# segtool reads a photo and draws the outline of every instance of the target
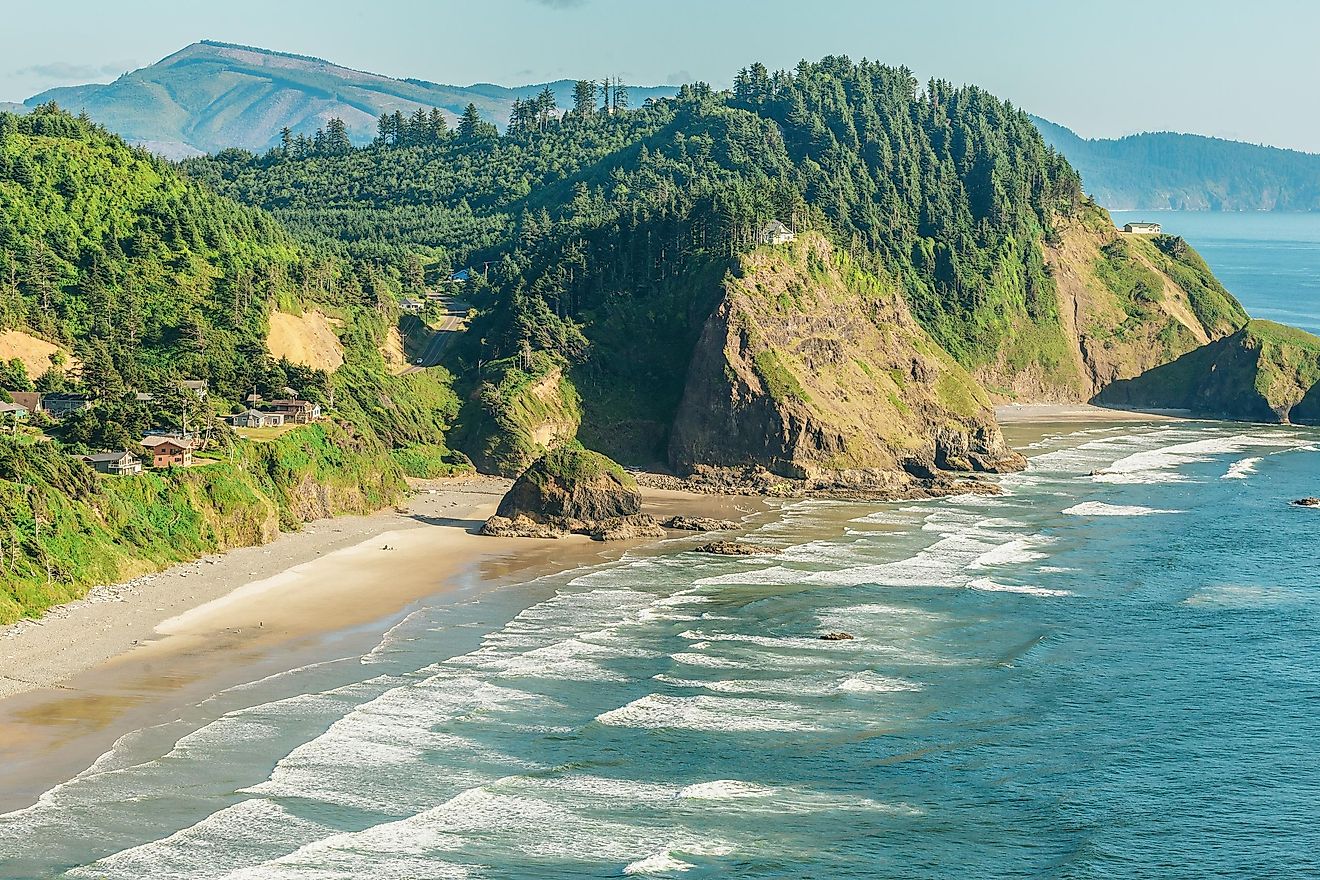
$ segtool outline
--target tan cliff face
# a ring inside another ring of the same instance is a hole
[[[1021,467],[1021,459],[1002,443],[985,391],[930,339],[911,316],[902,298],[883,280],[858,268],[821,236],[809,233],[790,245],[761,249],[743,258],[739,272],[725,280],[725,297],[706,323],[692,359],[684,395],[671,434],[670,459],[677,472],[688,475],[706,468],[760,468],[784,477],[816,483],[867,484],[899,491],[915,481],[933,478],[940,471],[995,471]]]
[[[1198,347],[1236,332],[1247,320],[1241,306],[1218,283],[1198,255],[1177,238],[1121,234],[1103,209],[1088,204],[1073,218],[1056,218],[1057,238],[1044,245],[1045,261],[1056,289],[1058,322],[1056,330],[1061,336],[1067,355],[1063,363],[1014,365],[1001,360],[973,371],[1000,402],[1074,402],[1091,400],[1110,383],[1131,378],[1175,360]]]

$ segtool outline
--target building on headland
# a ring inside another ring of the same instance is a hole
[[[283,415],[285,421],[297,424],[309,424],[322,416],[321,408],[319,404],[303,400],[288,399],[271,401],[266,404],[267,412]]]
[[[39,392],[32,392],[10,391],[9,395],[14,404],[24,407],[30,414],[42,411],[42,407],[43,395]]]
[[[286,418],[283,413],[275,412],[266,412],[255,409],[249,409],[243,412],[230,416],[229,421],[232,426],[238,428],[256,428],[279,427],[284,425]]]
[[[19,404],[0,401],[0,429],[11,428],[16,431],[19,423],[27,421],[30,415],[28,408]]]
[[[143,438],[142,445],[152,457],[152,468],[158,469],[172,467],[190,467],[192,463],[192,455],[195,445],[193,440],[185,438],[154,435]]]
[[[90,399],[86,394],[46,393],[41,400],[41,409],[54,418],[60,418],[70,413],[89,408],[92,404]]]
[[[797,235],[781,222],[777,220],[772,220],[759,229],[757,236],[758,243],[762,245],[778,245],[793,242]]]
[[[1123,229],[1124,233],[1139,234],[1158,235],[1162,233],[1162,229],[1161,224],[1152,222],[1131,222],[1126,224]]]
[[[206,400],[209,390],[209,384],[207,379],[200,379],[198,380],[179,380],[177,383],[181,389],[190,391],[197,397],[202,400]]]
[[[126,450],[118,453],[112,452],[102,453],[80,456],[82,460],[98,472],[118,476],[125,476],[138,474],[142,473],[142,460],[136,455]]]

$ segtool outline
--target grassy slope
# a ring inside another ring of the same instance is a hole
[[[1088,202],[1072,221],[1060,222],[1058,239],[1044,249],[1058,300],[1058,329],[1067,342],[1067,352],[1051,372],[1039,360],[1020,372],[1003,359],[993,370],[977,370],[978,376],[1002,398],[1032,400],[1085,400],[1110,383],[1135,376],[1173,360],[1207,342],[1232,333],[1248,320],[1244,310],[1214,277],[1200,256],[1179,238],[1120,235],[1106,211]]]
[[[1117,383],[1101,392],[1096,401],[1104,404],[1142,408],[1168,407],[1189,410],[1198,415],[1260,421],[1320,423],[1320,407],[1316,406],[1320,381],[1320,339],[1304,331],[1267,321],[1253,320],[1240,330],[1133,379]]]
[[[239,443],[226,461],[217,464],[123,478],[98,476],[50,444],[28,445],[0,437],[0,541],[4,551],[0,574],[0,624],[37,614],[51,605],[77,598],[93,585],[126,579],[210,552],[271,541],[282,529],[297,528],[302,522],[328,515],[372,512],[395,501],[406,488],[402,472],[379,442],[330,424],[301,427],[267,443]]]

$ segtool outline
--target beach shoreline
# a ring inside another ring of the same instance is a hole
[[[264,546],[243,548],[183,564],[124,585],[96,589],[82,600],[55,608],[39,621],[26,621],[0,630],[0,757],[7,769],[0,783],[0,813],[29,805],[43,792],[86,769],[125,733],[176,720],[184,709],[223,690],[308,664],[358,656],[374,647],[383,633],[421,604],[441,601],[461,590],[490,588],[610,561],[650,541],[596,542],[580,535],[556,539],[495,538],[478,535],[479,526],[494,510],[510,482],[499,478],[477,477],[418,484],[404,507],[367,516],[320,520]],[[747,507],[750,499],[645,489],[645,508],[658,514],[739,515],[735,502]]]

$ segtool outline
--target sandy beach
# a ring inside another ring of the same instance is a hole
[[[121,585],[97,588],[80,601],[53,609],[39,621],[26,621],[0,630],[0,756],[7,769],[0,783],[0,812],[22,806],[56,783],[84,769],[123,733],[171,719],[184,707],[228,687],[308,663],[368,650],[381,633],[420,601],[456,590],[538,576],[613,559],[642,542],[599,543],[580,536],[544,540],[483,537],[476,532],[509,486],[507,479],[479,477],[417,484],[415,494],[400,508],[367,516],[318,521],[265,545],[208,557]],[[759,501],[646,489],[645,509],[653,513],[737,516],[761,505]]]
[[[1188,412],[1180,410],[1154,410],[1144,411],[1106,408],[1084,403],[1068,403],[1064,404],[1008,404],[995,407],[995,417],[1003,425],[1036,422],[1060,422],[1073,424],[1087,422],[1139,422],[1166,421],[1187,418]]]

